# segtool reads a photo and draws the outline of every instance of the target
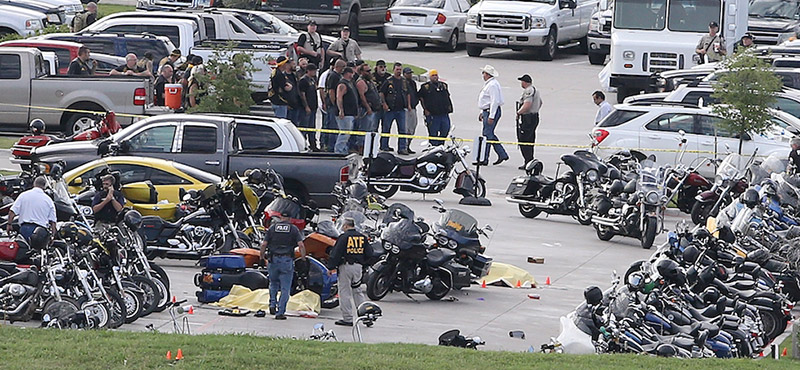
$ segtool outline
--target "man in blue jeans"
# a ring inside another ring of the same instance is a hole
[[[500,141],[495,133],[496,126],[501,116],[501,107],[504,103],[501,87],[496,78],[499,74],[493,66],[487,65],[481,69],[483,78],[485,83],[479,95],[478,102],[478,106],[481,110],[478,120],[483,122],[482,135],[490,141]],[[492,145],[499,159],[493,165],[498,165],[510,158],[501,143],[493,143]]]
[[[302,259],[307,259],[302,235],[298,228],[290,223],[290,214],[283,212],[277,222],[272,222],[261,245],[260,252],[262,262],[268,258],[269,289],[270,293],[269,306],[270,314],[274,314],[276,320],[285,320],[286,306],[290,297],[294,270],[294,247],[298,247]],[[264,254],[268,247],[269,252],[268,256]],[[278,292],[280,292],[280,300],[278,301]]]
[[[406,79],[402,77],[402,64],[398,62],[394,64],[393,75],[385,80],[380,88],[380,95],[383,102],[383,107],[385,112],[383,118],[381,132],[386,134],[391,132],[391,125],[394,120],[397,124],[397,128],[398,134],[406,134],[407,130],[405,125],[406,111],[411,108],[409,90]],[[398,138],[398,154],[406,155],[410,154],[407,150],[407,140],[403,138]],[[389,146],[389,137],[384,135],[381,139],[380,151],[393,151],[394,149]]]
[[[428,72],[429,77],[429,81],[421,85],[418,95],[422,106],[429,136],[447,138],[451,126],[449,114],[453,112],[453,107],[447,84],[439,80],[438,70],[433,69]],[[444,140],[431,140],[431,145],[442,145]]]
[[[353,83],[354,70],[350,67],[346,67],[343,71],[341,79],[337,88],[337,95],[336,99],[337,109],[337,115],[336,120],[339,130],[346,131],[353,131],[355,118],[358,114],[358,96],[357,91]],[[342,154],[347,154],[349,150],[350,133],[339,133],[335,145],[335,153]]]
[[[27,241],[35,229],[38,227],[50,228],[51,235],[56,235],[56,210],[53,200],[43,191],[46,186],[46,179],[41,176],[34,178],[33,188],[22,193],[17,197],[8,214],[7,231],[10,234],[12,230],[12,224],[16,216],[19,218],[20,230],[19,232]]]

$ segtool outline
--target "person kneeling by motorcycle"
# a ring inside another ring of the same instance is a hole
[[[272,222],[261,245],[260,252],[262,263],[268,258],[269,263],[268,268],[270,297],[269,304],[270,314],[274,314],[276,320],[286,320],[285,312],[287,304],[290,297],[294,270],[294,250],[295,246],[299,247],[301,258],[306,259],[306,254],[302,234],[298,228],[290,223],[290,214],[284,211],[277,222]],[[268,248],[269,254],[265,257],[265,252]],[[276,299],[280,291],[280,301]]]
[[[102,177],[102,190],[96,193],[92,201],[92,208],[95,219],[94,229],[99,232],[105,231],[116,223],[120,211],[122,211],[125,199],[121,192],[115,188],[115,177],[110,174]]]
[[[343,319],[335,322],[336,325],[353,326],[353,315],[354,307],[357,307],[367,299],[361,286],[362,282],[363,264],[365,260],[365,248],[368,244],[367,238],[355,229],[355,221],[351,218],[344,218],[343,232],[338,238],[331,251],[328,263],[329,275],[335,268],[338,272],[338,280],[339,294]]]

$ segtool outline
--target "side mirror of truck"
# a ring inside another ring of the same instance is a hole
[[[575,0],[560,0],[559,7],[560,5],[560,9],[564,9],[568,8],[571,9],[575,9],[577,6]]]

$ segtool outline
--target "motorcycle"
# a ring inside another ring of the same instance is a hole
[[[388,222],[381,235],[382,243],[386,253],[380,261],[373,265],[373,271],[369,274],[366,291],[369,298],[376,301],[382,299],[391,291],[401,291],[411,299],[410,293],[425,294],[430,300],[439,300],[445,297],[450,290],[468,287],[471,281],[469,268],[454,261],[457,253],[445,248],[428,248],[424,241],[431,228],[421,220],[415,220],[413,211],[402,204],[393,204],[384,217],[394,221]]]
[[[463,169],[456,176],[456,188],[454,192],[463,196],[473,195],[477,197],[486,197],[486,187],[484,178],[479,178],[470,170],[466,157],[470,151],[469,147],[460,143],[456,138],[452,137],[443,146],[427,146],[421,155],[413,159],[404,159],[383,151],[370,163],[365,159],[364,171],[360,177],[367,179],[370,191],[388,199],[399,191],[403,191],[429,194],[434,193],[440,193],[448,184],[456,169],[456,163],[460,164]],[[477,185],[476,194],[472,194],[476,181]]]
[[[696,198],[696,203],[692,206],[691,215],[692,221],[696,224],[704,224],[709,217],[715,217],[721,208],[729,204],[747,189],[748,184],[746,177],[747,170],[754,159],[757,151],[757,149],[744,165],[742,162],[743,157],[733,153],[728,154],[720,164],[718,168],[714,183],[711,189],[700,193]]]
[[[438,221],[433,224],[433,232],[435,243],[434,247],[453,250],[456,254],[455,261],[460,264],[470,268],[472,279],[479,279],[488,275],[492,262],[492,258],[483,255],[487,247],[481,245],[480,236],[487,236],[492,230],[491,226],[487,225],[483,228],[478,228],[478,221],[466,212],[455,209],[446,209],[441,200],[435,199],[437,204],[433,208],[442,214]]]
[[[508,202],[518,204],[519,211],[525,218],[534,218],[541,212],[552,214],[568,215],[574,217],[583,225],[591,225],[591,214],[588,208],[587,200],[589,191],[596,184],[609,168],[598,159],[594,154],[584,150],[580,150],[572,154],[562,156],[557,168],[555,178],[542,175],[543,163],[535,159],[526,164],[525,171],[527,176],[520,176],[513,179],[506,192]],[[571,170],[559,176],[560,167],[562,163],[567,165]],[[612,171],[618,171],[612,167]]]
[[[637,178],[623,185],[621,180],[614,180],[605,191],[601,191],[595,198],[592,219],[599,240],[608,241],[616,235],[633,237],[639,239],[643,248],[649,250],[652,246],[656,235],[663,230],[663,210],[669,198],[667,191],[666,182],[668,178],[670,167],[655,167],[654,158],[640,162]]]

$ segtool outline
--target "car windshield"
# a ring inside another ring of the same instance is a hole
[[[704,33],[708,32],[708,26],[709,22],[719,20],[720,9],[721,5],[720,0],[671,0],[669,6],[669,14],[668,27],[671,31],[686,32]]]
[[[439,218],[438,224],[443,228],[450,229],[462,235],[468,236],[474,233],[477,228],[477,220],[469,214],[459,210],[448,210]]]
[[[613,20],[615,28],[620,29],[653,30],[660,30],[664,29],[666,21],[666,0],[616,0],[614,10]]]
[[[749,8],[749,16],[768,18],[793,19],[800,19],[800,2],[796,1],[768,0],[757,0],[752,2]]]
[[[440,9],[444,8],[446,1],[444,0],[398,0],[393,6],[417,7],[428,8],[436,8]]]

